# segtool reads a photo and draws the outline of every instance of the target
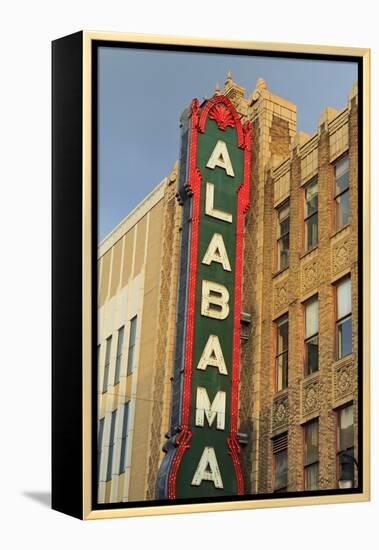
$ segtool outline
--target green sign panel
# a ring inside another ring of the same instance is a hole
[[[243,481],[239,457],[240,447],[237,439],[242,257],[243,219],[249,199],[251,125],[248,121],[243,127],[235,108],[225,96],[217,96],[200,106],[196,100],[192,101],[191,110],[183,119],[182,152],[178,196],[183,205],[183,226],[180,268],[178,307],[169,440],[166,445],[166,455],[162,463],[158,478],[157,498],[179,499],[183,498],[218,497],[243,494]]]

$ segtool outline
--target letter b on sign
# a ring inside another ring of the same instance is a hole
[[[229,293],[226,287],[217,283],[211,281],[203,280],[202,283],[201,315],[221,320],[227,319],[229,312]]]

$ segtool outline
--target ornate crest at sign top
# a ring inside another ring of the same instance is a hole
[[[227,126],[234,127],[235,123],[234,118],[227,107],[222,104],[216,104],[210,112],[209,118],[215,120],[220,130],[225,130]]]

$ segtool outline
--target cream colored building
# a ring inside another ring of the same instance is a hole
[[[98,304],[98,369],[99,453],[99,484],[98,495],[99,503],[133,500],[143,500],[146,496],[152,448],[160,448],[164,439],[163,428],[152,433],[154,416],[167,417],[169,404],[169,368],[172,360],[173,338],[173,327],[168,322],[168,318],[175,319],[176,284],[175,275],[177,268],[179,240],[180,210],[175,200],[176,184],[176,169],[164,180],[99,245],[98,264],[99,287]],[[158,396],[153,390],[158,385]]]
[[[357,87],[353,88],[346,108],[339,113],[327,107],[321,115],[316,133],[311,137],[296,131],[296,105],[271,93],[262,79],[258,80],[255,90],[246,98],[244,89],[233,81],[229,73],[222,92],[233,102],[243,120],[249,119],[253,127],[251,188],[251,207],[245,223],[241,325],[241,365],[239,411],[239,430],[246,434],[248,443],[241,453],[246,493],[266,493],[275,490],[275,472],[279,442],[282,464],[285,451],[287,490],[304,490],[303,438],[307,423],[318,421],[318,474],[312,474],[322,489],[338,489],[338,425],[341,408],[354,405],[354,452],[357,456],[358,335],[357,196],[358,183],[357,170]],[[177,171],[176,167],[100,244],[98,252],[99,294],[98,368],[99,454],[98,503],[154,500],[157,471],[163,456],[162,449],[169,423],[170,379],[173,363],[177,281],[181,228],[181,208],[175,198]],[[336,360],[334,346],[336,331],[334,288],[344,278],[351,278],[352,301],[352,352]],[[319,370],[304,374],[303,315],[307,302],[316,297],[319,301],[320,350]],[[349,223],[337,228],[334,224],[336,201],[334,194],[336,164],[345,157],[349,159]],[[304,248],[304,195],[307,185],[318,180],[318,240],[311,249]],[[275,353],[278,325],[285,319],[288,325],[287,380],[277,388],[277,359]],[[278,216],[287,202],[290,208],[288,265],[278,265]]]

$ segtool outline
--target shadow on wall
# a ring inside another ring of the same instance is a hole
[[[23,491],[22,495],[29,498],[42,505],[50,508],[51,506],[51,492],[47,491]]]

